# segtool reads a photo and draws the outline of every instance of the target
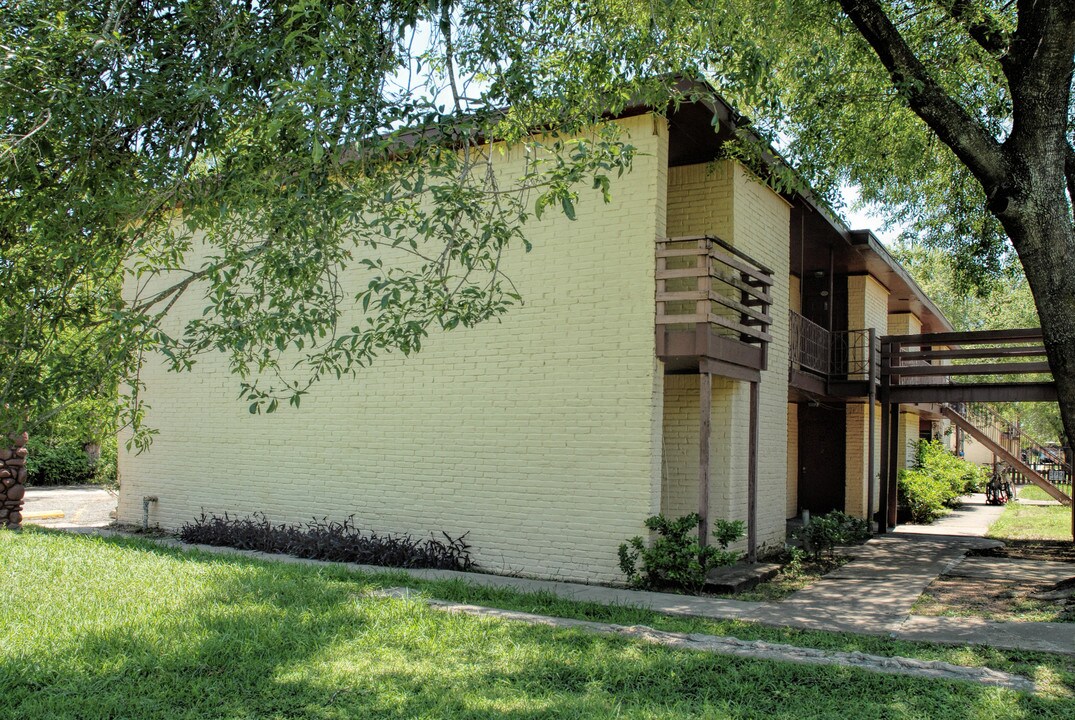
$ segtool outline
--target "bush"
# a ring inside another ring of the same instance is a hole
[[[341,522],[331,522],[326,519],[312,521],[303,525],[272,524],[263,513],[243,518],[234,518],[225,513],[223,517],[203,514],[193,522],[185,524],[179,531],[180,538],[187,542],[290,555],[303,558],[401,568],[428,568],[467,571],[475,567],[470,555],[470,547],[465,541],[466,534],[455,539],[442,532],[443,540],[432,536],[417,540],[408,535],[381,535],[371,532],[363,534],[355,525],[352,516]]]
[[[927,524],[948,513],[948,504],[952,498],[951,488],[927,471],[920,469],[905,469],[899,471],[898,482],[898,499],[900,507],[906,510],[912,523]]]
[[[797,537],[803,541],[806,549],[813,553],[814,559],[819,559],[823,551],[832,557],[836,545],[848,545],[862,542],[871,537],[867,521],[850,516],[841,511],[834,510],[826,514],[811,518],[810,522],[798,532]]]
[[[986,470],[953,455],[939,441],[920,441],[916,447],[916,468],[900,471],[898,479],[899,504],[906,510],[913,523],[929,523],[946,514],[948,509],[958,505],[959,498],[969,493],[982,491],[988,480]]]
[[[75,485],[90,482],[94,476],[94,469],[82,447],[73,443],[59,442],[46,438],[31,438],[27,446],[28,454],[26,467],[28,485]]]
[[[932,474],[941,481],[948,485],[953,496],[950,503],[959,497],[970,493],[983,491],[988,481],[988,473],[984,468],[964,460],[952,454],[945,445],[938,441],[919,441],[916,446],[916,467]]]
[[[745,529],[742,521],[717,520],[712,533],[716,545],[699,546],[697,531],[701,523],[700,515],[694,513],[669,521],[662,515],[651,516],[644,523],[649,530],[657,533],[657,538],[649,548],[641,537],[637,536],[619,546],[619,564],[631,587],[653,589],[683,589],[698,593],[704,586],[708,573],[712,568],[734,564],[741,557],[741,553],[727,551],[728,545],[742,537]]]
[[[27,484],[38,486],[93,484],[116,484],[116,459],[117,451],[115,438],[110,438],[102,445],[100,457],[96,463],[91,463],[82,445],[62,439],[32,436],[28,442],[27,473]]]

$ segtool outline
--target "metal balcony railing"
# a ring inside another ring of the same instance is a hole
[[[789,311],[789,359],[792,369],[812,372],[823,375],[829,375],[831,364],[832,340],[829,331],[794,311]]]

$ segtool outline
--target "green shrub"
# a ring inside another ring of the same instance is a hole
[[[845,545],[863,542],[871,536],[867,521],[848,515],[841,511],[835,510],[828,513],[811,518],[810,522],[798,532],[797,537],[803,541],[807,550],[813,553],[815,559],[819,559],[823,551],[832,556],[836,545]]]
[[[948,513],[947,505],[951,497],[951,488],[924,469],[904,469],[899,472],[898,481],[898,504],[908,512],[911,523],[929,523]]]
[[[651,546],[647,547],[642,537],[637,536],[619,546],[619,564],[631,587],[653,589],[682,589],[697,593],[704,587],[708,573],[712,568],[734,564],[742,554],[726,550],[728,545],[742,537],[745,529],[743,521],[716,520],[712,535],[717,545],[699,546],[697,531],[702,519],[696,512],[671,521],[662,515],[651,516],[643,524],[658,535]]]
[[[27,446],[28,453],[27,462],[27,485],[68,485],[83,484],[91,481],[94,475],[94,469],[82,447],[74,444],[54,441],[48,438],[31,438]]]
[[[948,508],[957,507],[960,498],[968,493],[982,491],[988,479],[985,469],[952,455],[943,444],[937,441],[920,441],[916,446],[916,468],[901,471],[898,478],[899,503],[908,513],[913,523],[929,523],[946,514]]]

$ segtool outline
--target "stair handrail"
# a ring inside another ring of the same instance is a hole
[[[1070,474],[1072,468],[1065,457],[1057,455],[1055,451],[1039,441],[1023,429],[1021,425],[1009,421],[986,404],[976,403],[973,408],[978,412],[984,414],[998,424],[1006,428],[1007,434],[1014,438],[1018,438],[1020,442],[1020,449],[1031,449],[1037,452],[1039,456],[1048,457],[1051,464],[1059,466]]]

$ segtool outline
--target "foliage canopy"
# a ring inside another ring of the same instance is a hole
[[[225,352],[253,411],[298,403],[312,381],[356,371],[384,352],[418,350],[430,328],[468,326],[494,318],[519,301],[500,263],[506,247],[526,243],[526,224],[548,209],[574,216],[582,183],[610,193],[616,175],[630,168],[634,149],[610,127],[595,131],[593,123],[631,104],[674,105],[673,77],[705,77],[753,120],[757,133],[774,139],[821,196],[836,204],[840,188],[850,184],[925,241],[950,253],[960,278],[979,283],[1018,256],[1036,301],[1069,428],[1075,423],[1075,345],[1075,279],[1055,269],[1075,266],[1072,74],[1075,15],[1071,0],[914,0],[692,0],[573,2],[562,0],[383,0],[359,5],[340,1],[106,0],[76,5],[54,0],[16,0],[0,16],[0,402],[9,408],[5,423],[38,422],[58,407],[128,381],[127,421],[139,419],[137,370],[147,352],[162,353],[175,370],[189,368],[205,352]],[[494,138],[529,154],[527,173],[508,180],[496,174]],[[185,294],[203,299],[203,316],[170,325],[165,316]],[[372,281],[358,293],[342,287],[342,272],[364,266]],[[346,308],[358,308],[358,321],[341,323]]]

